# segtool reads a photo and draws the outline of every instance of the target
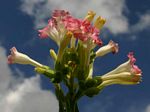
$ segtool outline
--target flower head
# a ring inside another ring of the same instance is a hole
[[[60,45],[60,44],[66,33],[67,31],[72,32],[74,38],[78,39],[84,42],[89,41],[89,40],[92,41],[91,44],[95,46],[98,45],[102,45],[102,41],[99,38],[99,30],[94,26],[90,23],[94,17],[95,15],[95,13],[91,11],[88,12],[88,14],[85,19],[82,20],[80,19],[75,18],[70,15],[68,11],[60,10],[55,10],[52,15],[52,17],[49,21],[48,25],[44,28],[41,30],[39,30],[39,36],[42,38],[47,38],[48,36],[58,44],[59,47]]]
[[[28,56],[22,53],[18,52],[16,48],[14,47],[13,47],[9,50],[11,51],[11,55],[8,56],[8,63],[10,64],[14,63],[23,64],[28,64],[38,67],[43,67],[43,65],[35,61]]]

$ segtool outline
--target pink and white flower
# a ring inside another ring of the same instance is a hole
[[[105,86],[115,84],[138,84],[141,80],[142,74],[141,76],[142,72],[140,68],[139,69],[137,65],[134,65],[134,64],[136,60],[134,57],[133,53],[131,51],[128,55],[129,60],[126,62],[122,64],[115,69],[108,73],[102,76],[101,78],[103,81],[102,85],[99,86]]]
[[[100,45],[102,45],[102,42],[99,38],[99,30],[97,29],[93,26],[91,24],[88,20],[82,20],[71,17],[66,17],[68,18],[65,18],[63,22],[64,22],[66,29],[70,31],[74,34],[74,37],[84,42],[89,41],[89,40],[93,42],[92,43]]]
[[[110,85],[114,84],[129,85],[135,84],[139,84],[141,80],[141,76],[143,75],[139,74],[133,74],[130,72],[120,72],[122,73],[108,75],[104,76],[101,77],[102,81],[103,81],[101,85],[100,84],[99,88]]]
[[[46,27],[40,30],[39,31],[39,35],[41,38],[45,38],[49,37],[54,41],[56,42],[59,47],[61,43],[64,38],[64,37],[67,32],[67,31],[64,25],[63,20],[65,17],[69,16],[69,12],[67,12],[63,10],[55,10],[53,13],[53,15],[51,19],[49,19],[48,24]]]
[[[139,69],[137,65],[134,65],[136,61],[135,56],[134,58],[133,52],[129,52],[128,57],[129,58],[128,61],[127,61],[124,63],[120,65],[115,69],[106,74],[106,75],[115,74],[123,72],[130,72],[136,74],[141,74],[142,73],[141,69]]]
[[[118,52],[119,49],[118,44],[111,40],[110,40],[108,44],[100,48],[96,51],[96,57],[101,56],[103,56],[111,52],[114,54]]]
[[[14,47],[13,47],[10,49],[11,53],[8,57],[8,63],[11,64],[15,63],[22,64],[28,64],[32,65],[36,67],[43,67],[43,65],[30,58],[30,57],[22,53],[18,52],[16,48]]]

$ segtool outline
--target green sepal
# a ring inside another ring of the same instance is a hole
[[[90,79],[86,80],[85,84],[86,88],[95,87],[97,83],[97,80],[93,79]]]
[[[88,89],[83,93],[87,96],[90,97],[92,97],[98,94],[98,93],[102,90],[96,87],[93,87]]]
[[[95,86],[97,86],[101,84],[102,82],[101,76],[96,76],[92,79],[96,80],[96,82]]]
[[[79,83],[80,89],[84,90],[84,91],[90,88],[95,87],[96,87],[102,83],[102,81],[100,77],[93,77],[95,78],[91,78],[86,80],[80,80]]]

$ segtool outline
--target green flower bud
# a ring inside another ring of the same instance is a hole
[[[49,78],[54,78],[55,76],[54,71],[50,69],[43,68],[39,67],[36,67],[35,70],[36,72],[44,75]]]

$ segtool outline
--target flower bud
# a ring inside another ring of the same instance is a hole
[[[96,13],[92,11],[88,11],[88,13],[86,17],[85,16],[85,20],[86,20],[90,22],[95,18],[93,17],[97,14]]]
[[[97,29],[101,30],[106,21],[107,20],[99,16],[96,20],[94,24],[94,25]]]
[[[50,49],[50,54],[52,58],[56,61],[57,60],[57,56],[54,50],[52,49]]]
[[[54,71],[50,69],[38,67],[36,67],[35,70],[36,72],[42,74],[46,76],[46,77],[53,78],[55,77]]]

